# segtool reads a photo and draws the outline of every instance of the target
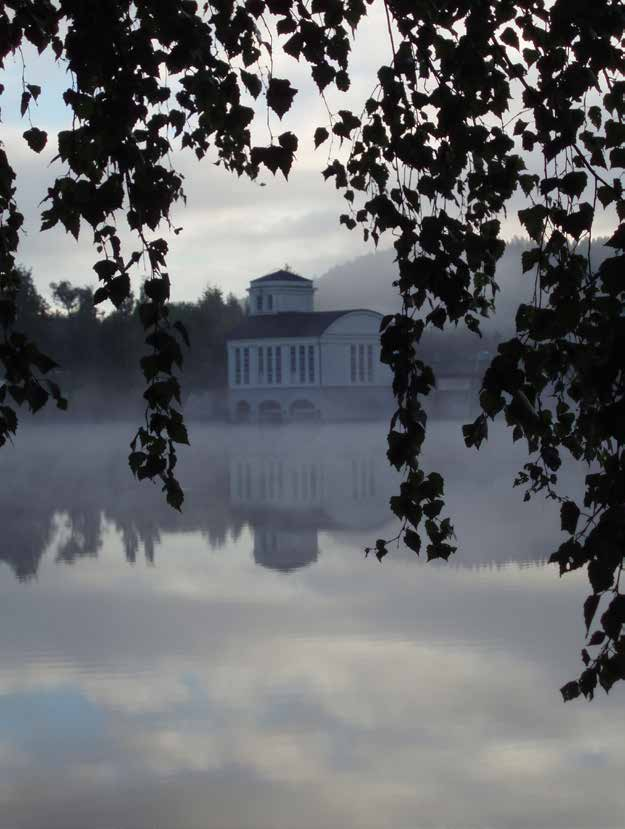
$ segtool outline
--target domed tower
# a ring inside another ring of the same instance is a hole
[[[255,279],[250,282],[248,312],[250,316],[288,312],[312,312],[314,288],[312,280],[304,278],[287,270],[280,270]]]

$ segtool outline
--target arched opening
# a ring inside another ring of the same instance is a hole
[[[246,401],[242,400],[237,403],[235,410],[235,418],[237,422],[249,422],[251,418],[251,408],[250,404]]]
[[[319,412],[311,401],[306,399],[297,399],[290,405],[290,415],[293,420],[300,421],[308,421],[317,420],[319,417]]]
[[[269,423],[281,423],[283,419],[282,416],[282,410],[279,402],[274,400],[267,400],[260,403],[258,410],[260,422]]]

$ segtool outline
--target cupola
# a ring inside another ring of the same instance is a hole
[[[252,280],[248,289],[249,299],[249,315],[276,314],[283,312],[312,312],[314,288],[312,280],[300,276],[288,270],[282,269]]]

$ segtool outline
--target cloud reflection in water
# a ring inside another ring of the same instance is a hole
[[[380,564],[362,558],[362,546],[383,530],[393,479],[375,448],[382,432],[375,427],[293,432],[278,441],[250,430],[238,433],[237,448],[225,446],[209,430],[197,436],[187,473],[189,502],[181,517],[160,506],[156,489],[131,484],[122,453],[112,454],[107,438],[73,460],[52,449],[35,477],[28,453],[11,472],[15,487],[1,511],[6,532],[0,588],[6,623],[0,630],[0,704],[0,798],[4,826],[38,827],[168,827],[362,827],[620,827],[625,800],[620,783],[625,765],[618,692],[591,705],[561,705],[557,689],[575,668],[582,631],[580,605],[586,588],[582,577],[559,580],[554,569],[538,566],[559,534],[554,509],[539,502],[524,506],[509,486],[516,462],[502,440],[469,466],[459,442],[440,426],[431,449],[447,472],[451,506],[463,546],[454,565],[424,566],[403,552]],[[20,486],[33,488],[41,487],[31,509],[19,512]],[[36,576],[21,586],[13,576]],[[299,475],[296,503],[292,474]]]

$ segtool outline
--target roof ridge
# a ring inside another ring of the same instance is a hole
[[[300,281],[310,283],[314,280],[302,276],[294,272],[283,269],[276,270],[250,280],[250,283],[261,281]]]
[[[291,339],[320,336],[334,322],[341,317],[359,310],[381,316],[376,312],[372,312],[365,309],[339,309],[320,311],[288,311],[266,314],[253,314],[243,319],[227,336],[227,340],[264,338]]]
[[[360,312],[371,313],[381,316],[384,315],[380,312],[371,309],[363,308],[349,308],[347,309],[329,309],[306,311],[286,310],[288,311],[276,311],[260,314],[252,314],[248,317],[267,317],[290,314],[340,314]]]

